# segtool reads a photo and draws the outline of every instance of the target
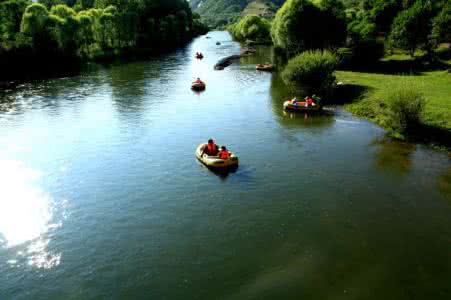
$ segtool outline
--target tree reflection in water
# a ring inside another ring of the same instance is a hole
[[[371,144],[378,148],[376,152],[375,158],[375,162],[378,168],[382,170],[399,176],[403,176],[407,174],[411,171],[412,167],[412,161],[411,157],[416,149],[416,145],[399,141],[396,141],[386,137],[381,139],[377,139]]]

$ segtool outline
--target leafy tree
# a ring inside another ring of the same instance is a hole
[[[0,1],[0,42],[5,45],[15,40],[16,34],[20,32],[20,25],[22,20],[22,16],[26,8],[31,2],[27,0],[9,0],[7,1]]]
[[[27,7],[23,15],[21,26],[21,32],[30,37],[33,45],[35,49],[45,48],[49,45],[50,36],[48,31],[46,27],[49,21],[49,13],[46,7],[39,3],[34,3]]]
[[[389,38],[390,45],[406,50],[414,57],[415,50],[421,47],[429,51],[429,46],[430,46],[428,38],[431,31],[431,2],[427,0],[417,0],[411,7],[403,11],[395,18]]]
[[[346,35],[345,15],[343,6],[338,4],[338,1],[320,0],[316,0],[314,3],[308,0],[288,0],[277,13],[273,21],[271,31],[271,35],[275,46],[282,49],[291,55],[306,49],[323,49],[338,46],[344,42]]]
[[[437,44],[441,42],[451,42],[451,2],[447,2],[443,7],[439,14],[435,17],[433,21],[431,39],[432,43]]]
[[[385,32],[389,32],[394,19],[403,8],[402,0],[374,0],[372,9],[370,13],[377,27],[377,31]]]
[[[49,17],[51,21],[52,33],[60,51],[65,55],[71,56],[75,56],[77,49],[77,42],[79,26],[79,20],[76,16],[76,12],[71,8],[63,4],[59,4],[51,8]]]
[[[255,15],[248,15],[243,18],[236,23],[229,26],[228,29],[236,40],[241,41],[251,40],[256,41],[265,41],[270,40],[270,22],[263,18],[259,17]]]

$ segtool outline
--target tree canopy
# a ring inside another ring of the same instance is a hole
[[[345,41],[347,35],[345,13],[343,4],[337,0],[317,0],[313,1],[307,0],[288,0],[277,13],[272,24],[271,34],[275,46],[284,50],[290,54],[294,54],[303,50],[314,49],[323,49],[336,47],[342,45]]]

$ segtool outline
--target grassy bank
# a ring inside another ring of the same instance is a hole
[[[359,90],[364,92],[360,94],[356,101],[345,105],[345,108],[355,114],[369,119],[384,127],[384,116],[386,113],[386,107],[385,99],[388,92],[401,82],[409,84],[416,87],[424,96],[426,101],[421,120],[424,125],[451,130],[451,73],[447,71],[441,70],[439,71],[430,71],[412,75],[398,75],[360,72],[342,71],[337,72],[337,80],[354,87]]]

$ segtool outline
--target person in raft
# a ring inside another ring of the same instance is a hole
[[[204,149],[202,155],[205,154],[207,154],[209,156],[214,156],[218,155],[218,147],[215,143],[213,139],[209,139],[208,142],[207,146]]]
[[[310,97],[306,97],[305,100],[305,107],[315,106],[315,103],[314,103],[312,98]]]
[[[220,152],[219,150],[218,156],[219,158],[225,160],[229,158],[230,158],[231,154],[230,153],[226,148],[225,146],[222,146]]]
[[[292,104],[297,104],[298,101],[296,97],[294,97],[291,101]]]
[[[195,83],[201,83],[203,82],[199,79],[201,78],[197,78],[194,82]]]

